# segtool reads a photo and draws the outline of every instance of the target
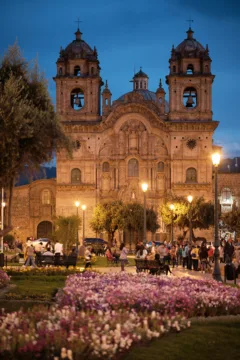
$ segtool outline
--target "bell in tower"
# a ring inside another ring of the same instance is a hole
[[[193,102],[193,98],[190,94],[186,103],[186,107],[193,107],[194,101]]]

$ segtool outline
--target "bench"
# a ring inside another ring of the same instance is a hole
[[[45,266],[46,265],[62,266],[66,266],[67,268],[70,266],[74,266],[75,268],[77,261],[77,256],[73,256],[69,255],[70,256],[58,255],[60,256],[53,255],[55,256],[47,255],[42,255],[41,258],[41,265]]]
[[[136,268],[136,272],[138,273],[143,271],[147,271],[151,274],[161,275],[159,274],[163,273],[161,274],[167,274],[167,272],[166,265],[163,264],[156,260],[155,260],[136,259],[135,260]]]
[[[138,273],[143,271],[147,271],[150,273],[148,274],[157,275],[166,274],[167,276],[168,270],[167,271],[168,265],[161,263],[157,260],[149,260],[139,259],[135,259],[136,268],[136,272]]]

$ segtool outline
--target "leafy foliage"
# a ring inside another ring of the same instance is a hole
[[[0,151],[1,155],[0,160],[0,186],[12,188],[15,179],[20,172],[28,170],[31,172],[39,168],[40,164],[50,160],[54,151],[64,148],[70,153],[70,143],[63,130],[56,116],[53,105],[47,90],[47,84],[42,73],[39,72],[38,65],[36,61],[33,66],[25,60],[21,54],[19,46],[15,43],[6,53],[1,64],[0,71]],[[11,212],[11,200],[10,198],[9,208]],[[11,225],[10,218],[7,222]]]
[[[192,228],[195,229],[197,228],[202,229],[207,229],[214,224],[214,205],[210,202],[205,202],[204,197],[194,198],[191,204],[183,197],[179,197],[174,196],[166,198],[164,205],[160,206],[159,212],[163,219],[164,223],[168,226],[170,226],[173,217],[173,222],[181,228],[189,228],[190,220],[192,221]],[[173,213],[170,208],[170,204],[174,204],[174,208]]]
[[[231,231],[235,231],[236,233],[236,237],[240,237],[240,209],[235,206],[234,206],[231,212],[227,213],[222,215],[222,219],[224,223],[229,229]]]
[[[76,215],[71,215],[73,216],[66,217],[60,216],[55,219],[56,230],[54,235],[57,240],[62,243],[65,251],[69,252],[73,246],[77,244],[78,238],[78,230],[81,223],[81,219]]]

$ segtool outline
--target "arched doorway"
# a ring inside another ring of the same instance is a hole
[[[49,221],[43,221],[39,223],[37,229],[37,238],[46,238],[52,233],[53,227],[51,222]]]

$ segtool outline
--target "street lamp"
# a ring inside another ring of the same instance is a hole
[[[85,215],[86,205],[82,205],[83,217],[83,227],[82,240],[84,243],[85,235]]]
[[[78,247],[79,243],[78,234],[78,226],[77,228],[77,233],[76,244],[76,248],[78,254]],[[75,205],[77,209],[77,218],[78,216],[78,210],[80,203],[81,202],[77,201],[76,200]]]
[[[214,245],[215,249],[214,254],[214,260],[213,279],[214,279],[220,282],[221,281],[222,283],[222,281],[219,262],[219,247],[220,245],[218,233],[218,182],[217,178],[218,172],[218,166],[220,162],[220,154],[216,152],[212,154],[212,162],[214,167],[215,189],[214,210],[214,230],[215,228],[214,235]]]
[[[193,198],[193,196],[189,195],[187,198],[190,205],[189,212],[189,231],[190,235],[189,233],[190,236],[189,237],[190,245],[192,245],[192,209],[191,205]]]
[[[1,210],[1,230],[4,230],[4,208],[6,205],[6,203],[4,201],[4,188],[2,188],[2,195]],[[3,254],[4,249],[3,242],[3,235],[1,238],[1,251]]]
[[[171,212],[171,241],[172,245],[174,241],[174,237],[173,222],[173,216],[174,208],[175,208],[174,204],[170,204],[170,207],[169,205]]]
[[[142,186],[142,190],[144,194],[144,237],[143,242],[145,246],[146,243],[146,193],[148,189],[148,185],[147,183],[143,183]]]

